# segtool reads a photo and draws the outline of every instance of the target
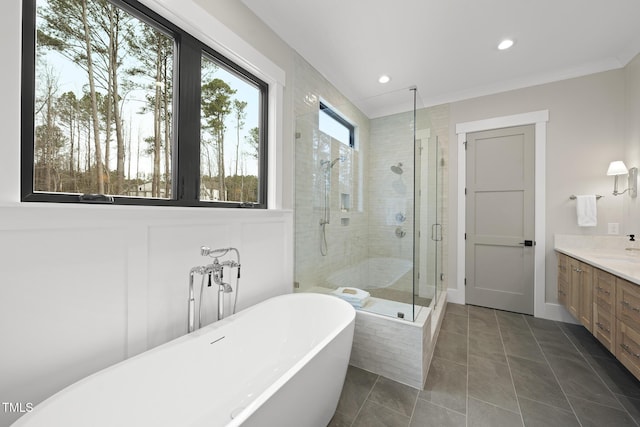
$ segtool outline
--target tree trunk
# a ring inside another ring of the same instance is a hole
[[[124,183],[124,167],[125,155],[124,140],[120,110],[119,105],[119,89],[117,69],[117,55],[119,47],[119,26],[117,22],[118,18],[114,13],[114,6],[110,6],[110,24],[111,28],[110,41],[110,50],[112,53],[110,57],[110,78],[112,82],[112,91],[113,101],[114,119],[116,131],[117,148],[116,183],[115,194],[122,194]]]
[[[160,193],[160,170],[161,148],[161,99],[162,93],[160,85],[158,83],[162,77],[161,60],[161,48],[160,41],[157,41],[156,46],[156,64],[155,87],[154,114],[154,132],[153,161],[152,195],[152,197],[159,197]]]
[[[163,78],[164,88],[163,92],[164,110],[164,134],[165,176],[165,197],[169,197],[171,193],[171,176],[172,178],[170,161],[171,155],[171,126],[169,110],[170,105],[169,100],[169,86],[168,66],[167,62],[168,58],[165,51],[163,54]]]
[[[53,191],[51,170],[52,166],[52,148],[53,140],[52,129],[53,125],[52,114],[52,98],[53,96],[52,89],[48,81],[46,107],[46,126],[44,146],[44,157],[45,175],[46,191]]]
[[[87,5],[86,0],[82,0],[82,17],[85,33],[85,41],[87,57],[87,68],[91,101],[92,107],[93,130],[95,146],[96,176],[97,192],[104,195],[104,170],[102,162],[102,151],[100,143],[100,132],[98,118],[98,106],[93,72],[92,51],[89,26],[87,16]]]

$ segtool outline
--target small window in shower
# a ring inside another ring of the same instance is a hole
[[[333,109],[323,102],[320,102],[319,117],[319,130],[329,135],[335,139],[340,141],[346,145],[353,148],[355,139],[355,127]]]

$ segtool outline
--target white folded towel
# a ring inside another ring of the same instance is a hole
[[[340,287],[332,292],[332,294],[339,297],[348,302],[357,308],[362,308],[366,303],[370,297],[370,293],[361,289],[350,287]]]
[[[597,214],[596,195],[577,195],[576,198],[576,203],[577,221],[579,226],[584,227],[592,227],[597,225]]]

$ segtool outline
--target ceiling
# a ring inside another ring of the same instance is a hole
[[[259,17],[370,118],[409,110],[414,103],[407,90],[414,85],[418,88],[418,106],[429,106],[624,67],[640,50],[640,0],[386,0],[241,0]],[[498,51],[497,44],[504,38],[514,38],[515,44],[510,50]],[[392,80],[384,85],[377,82],[381,74],[388,74]]]

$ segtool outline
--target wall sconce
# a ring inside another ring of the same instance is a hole
[[[607,176],[615,176],[614,184],[614,188],[613,195],[619,195],[623,194],[628,191],[631,198],[637,197],[637,182],[638,168],[634,167],[630,169],[627,168],[623,161],[614,161],[611,162],[607,171]],[[620,193],[618,190],[618,175],[628,175],[628,187]]]

